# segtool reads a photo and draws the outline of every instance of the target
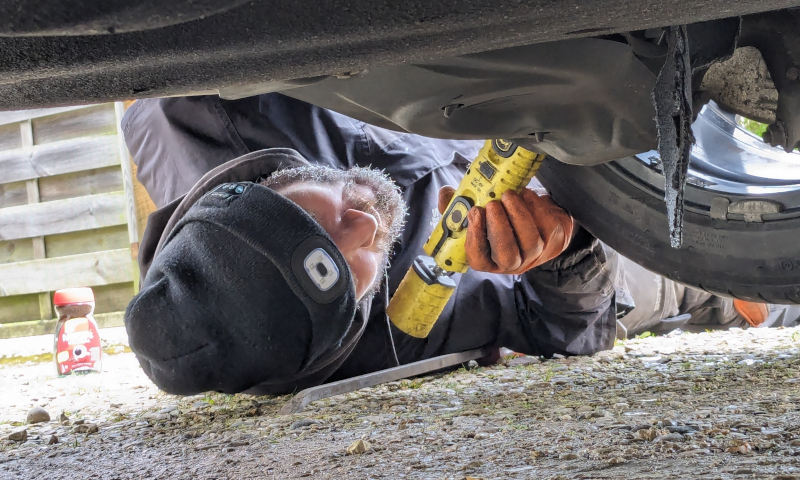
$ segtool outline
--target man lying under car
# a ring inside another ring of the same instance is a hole
[[[608,262],[603,246],[546,196],[529,189],[504,194],[501,199],[469,212],[467,256],[472,269],[458,278],[456,291],[427,339],[414,338],[395,328],[384,313],[388,300],[427,238],[436,219],[483,142],[438,140],[386,130],[275,93],[233,101],[208,96],[137,101],[127,112],[122,127],[141,180],[159,208],[150,218],[140,252],[141,290],[128,307],[125,318],[131,346],[148,376],[163,390],[184,395],[209,390],[228,392],[282,393],[438,355],[482,347],[506,347],[529,355],[588,354],[612,347],[616,331],[615,262]]]

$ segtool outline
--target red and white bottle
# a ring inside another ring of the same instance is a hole
[[[58,375],[67,375],[75,372],[85,373],[102,371],[101,357],[102,353],[101,344],[98,328],[93,313],[95,304],[92,289],[87,287],[57,290],[54,295],[54,304],[58,319],[56,327],[54,346],[54,354]]]

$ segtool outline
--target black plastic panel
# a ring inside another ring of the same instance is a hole
[[[105,11],[97,22],[89,18],[85,24],[66,14],[62,3],[89,15],[95,10],[106,10],[107,0],[95,0],[80,2],[21,2],[29,11],[32,26],[7,23],[2,27],[6,34],[35,33],[37,28],[48,35],[62,31],[69,36],[0,36],[0,109],[14,109],[215,91],[220,87],[359,70],[366,66],[417,62],[513,46],[713,19],[798,5],[797,0],[703,0],[697,1],[661,0],[639,1],[617,0],[584,1],[512,0],[350,0],[254,1],[219,14],[204,16],[194,21],[197,11],[172,10],[166,3],[146,2],[153,9],[141,11],[142,22],[132,20],[129,11]],[[105,33],[80,36],[82,31]],[[120,30],[143,30],[116,34]]]
[[[285,94],[379,126],[433,137],[468,139],[495,138],[514,139],[526,147],[552,156],[566,163],[594,165],[655,148],[656,138],[653,109],[650,98],[656,77],[633,53],[627,44],[610,40],[588,38],[511,48],[451,58],[423,64],[373,68],[349,78],[328,77],[306,86],[285,90]]]

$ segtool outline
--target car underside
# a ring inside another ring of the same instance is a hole
[[[59,3],[14,1],[0,3],[0,109],[17,109],[158,96],[212,94],[229,99],[276,91],[382,127],[440,138],[505,138],[552,157],[537,175],[553,197],[598,238],[650,269],[702,289],[757,301],[800,303],[800,172],[795,149],[800,143],[800,8],[792,1],[736,2],[510,1],[375,2],[349,1],[251,2],[171,1]],[[741,128],[742,120],[766,123],[763,140]]]

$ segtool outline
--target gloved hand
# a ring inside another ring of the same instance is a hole
[[[525,189],[520,192],[508,191],[503,194],[500,200],[494,200],[488,203],[485,208],[473,207],[468,214],[468,224],[465,248],[467,261],[472,269],[492,273],[521,274],[558,256],[568,247],[575,229],[574,219],[565,211],[559,207],[547,196],[540,196],[530,189]],[[454,192],[454,187],[446,186],[439,190],[438,203],[438,210],[443,214]]]

